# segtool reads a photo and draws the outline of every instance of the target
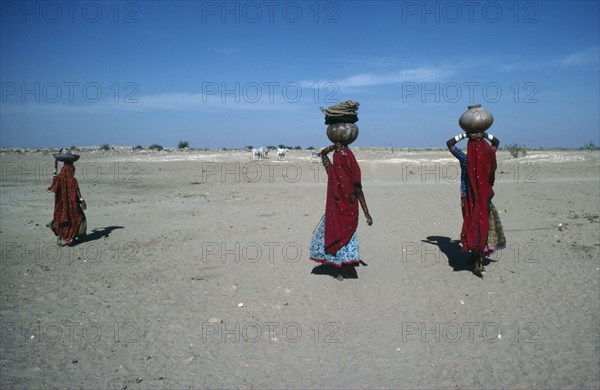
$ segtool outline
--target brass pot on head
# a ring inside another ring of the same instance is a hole
[[[494,119],[491,113],[485,109],[480,106],[482,105],[478,104],[468,106],[468,110],[462,114],[459,120],[459,125],[465,132],[470,133],[478,133],[486,131],[492,124]]]
[[[358,126],[353,123],[337,123],[327,126],[327,136],[332,143],[339,143],[346,146],[349,145],[356,140],[358,136],[359,130]]]
[[[78,155],[72,154],[70,150],[66,148],[62,148],[58,154],[53,154],[54,157],[56,161],[59,161],[65,163],[72,163],[78,160],[81,157]]]

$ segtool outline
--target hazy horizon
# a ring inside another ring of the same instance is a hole
[[[254,145],[224,147],[216,147],[212,148],[192,145],[186,148],[178,148],[178,146],[163,145],[157,144],[167,151],[176,150],[205,151],[224,151],[247,150],[249,146],[254,148],[267,147],[277,149],[280,145]],[[100,150],[105,151],[102,145],[65,145],[61,146],[31,146],[27,147],[17,146],[10,147],[4,146],[0,146],[0,150],[18,150],[20,149],[31,150],[37,149],[42,150],[54,150],[58,151],[63,148],[83,150]],[[349,145],[351,148],[372,149],[418,150],[438,150],[443,151],[447,150],[447,146],[400,146],[378,145],[357,145],[353,144]],[[549,146],[551,147],[536,146],[532,146],[521,144],[516,144],[532,151],[541,150],[594,151],[600,151],[600,145],[583,145],[579,147]],[[294,150],[310,150],[310,148],[318,151],[329,144],[327,144],[301,146],[303,145],[284,145],[291,151]],[[150,145],[123,145],[109,144],[110,150],[127,149],[133,149],[142,146],[142,150],[155,150],[149,148]],[[515,144],[508,143],[500,145],[499,149],[503,150]],[[466,142],[462,147],[466,149]],[[460,148],[461,144],[456,145]]]

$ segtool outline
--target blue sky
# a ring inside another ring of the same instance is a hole
[[[157,144],[173,146],[185,139],[191,147],[210,148],[274,145],[322,146],[328,144],[323,117],[319,108],[351,99],[360,103],[357,146],[442,147],[447,139],[460,132],[457,120],[470,104],[480,103],[496,118],[490,131],[504,142],[547,147],[579,147],[591,141],[600,146],[600,7],[597,1],[454,2],[432,1],[267,1],[245,2],[197,1],[114,1],[30,2],[1,1],[0,50],[1,92],[0,145],[4,147],[41,147]]]

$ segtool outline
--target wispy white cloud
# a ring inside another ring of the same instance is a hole
[[[563,67],[574,67],[592,65],[596,65],[600,63],[600,47],[596,46],[583,51],[580,51],[569,55],[563,58],[560,62]]]
[[[338,68],[349,69],[347,70],[356,69],[393,69],[403,65],[397,58],[381,57],[370,57],[366,58],[358,57],[333,57],[325,59],[330,63],[333,64]]]
[[[540,59],[530,60],[522,60],[504,63],[500,63],[500,61],[495,61],[497,69],[502,72],[523,71],[529,71],[543,69],[562,67],[577,67],[593,65],[598,65],[600,62],[600,51],[598,46],[587,49],[560,57],[544,60]]]
[[[0,112],[18,114],[44,114],[85,113],[89,114],[100,113],[123,112],[174,111],[193,111],[204,112],[224,110],[272,111],[291,110],[299,109],[298,105],[292,103],[300,103],[302,101],[286,100],[274,94],[270,96],[266,94],[247,96],[241,92],[237,94],[216,93],[212,94],[192,93],[166,93],[142,95],[127,103],[121,102],[116,103],[108,99],[93,103],[50,103],[46,102],[38,103],[9,103],[1,105]]]
[[[254,83],[246,85],[235,84],[238,88],[227,89],[221,85],[215,84],[208,85],[206,91],[196,93],[180,92],[149,94],[134,97],[127,102],[115,102],[109,98],[93,103],[80,102],[72,103],[64,102],[20,103],[16,102],[3,104],[0,111],[4,113],[37,114],[85,113],[91,114],[104,113],[163,111],[191,111],[203,112],[252,110],[257,111],[291,111],[303,109],[304,106],[323,102],[315,100],[315,84],[322,94],[319,98],[335,98],[338,91],[343,88],[345,91],[361,89],[366,93],[377,93],[376,89],[367,87],[397,84],[405,82],[431,82],[442,81],[456,73],[453,69],[446,67],[418,67],[383,73],[369,72],[353,74],[341,79],[326,82],[304,81],[288,83]]]
[[[140,97],[138,105],[140,109],[164,110],[199,111],[214,111],[219,109],[238,110],[261,110],[265,111],[274,110],[278,110],[288,107],[292,101],[286,101],[275,94],[269,94],[266,89],[254,90],[250,93],[240,89],[239,93],[224,93],[227,91],[219,91],[210,94],[196,93],[169,93],[146,95]]]
[[[230,48],[228,47],[226,48],[220,48],[215,50],[215,52],[220,54],[227,55],[228,55],[235,52],[236,51],[234,48]]]
[[[548,66],[549,62],[523,61],[515,61],[517,62],[500,64],[496,65],[499,71],[504,72],[521,71],[532,70],[536,70]]]
[[[417,68],[407,69],[384,73],[360,73],[351,75],[345,78],[333,81],[304,81],[300,84],[308,87],[315,84],[322,85],[333,82],[340,88],[366,87],[373,86],[396,84],[407,82],[429,82],[442,81],[455,74],[455,70],[448,67],[419,67]]]

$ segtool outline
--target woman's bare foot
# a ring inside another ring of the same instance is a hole
[[[475,265],[474,274],[479,277],[483,278],[483,274],[484,270],[482,263],[482,260],[480,256],[475,256]]]

